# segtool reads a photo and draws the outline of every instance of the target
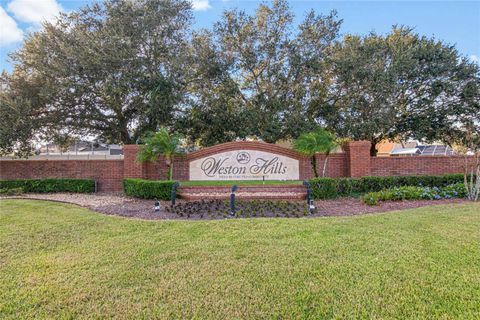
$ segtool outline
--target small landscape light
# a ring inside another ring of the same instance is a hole
[[[154,204],[154,208],[155,212],[161,211],[160,210],[160,202],[157,200],[155,200]]]
[[[178,181],[174,183],[172,187],[171,196],[171,204],[172,206],[175,205],[176,201],[177,191],[177,189],[180,185]]]
[[[235,185],[233,185],[231,190],[230,199],[230,215],[233,216],[234,216],[236,212],[235,203],[235,192],[236,192],[238,187]]]

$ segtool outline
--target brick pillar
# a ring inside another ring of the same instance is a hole
[[[124,178],[145,178],[145,164],[136,162],[136,160],[138,149],[138,145],[123,145],[124,161]]]
[[[345,149],[347,156],[348,173],[350,177],[356,177],[369,176],[371,173],[371,162],[370,149],[371,143],[368,141],[351,141],[346,144]]]

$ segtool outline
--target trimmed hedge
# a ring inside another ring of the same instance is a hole
[[[450,174],[439,176],[391,176],[387,177],[373,176],[358,178],[340,178],[336,179],[330,178],[318,178],[310,180],[314,199],[329,199],[341,196],[355,196],[371,192],[375,192],[396,187],[408,186],[429,187],[442,187],[463,182],[463,174]]]
[[[153,180],[133,179],[123,179],[123,185],[124,191],[126,195],[138,198],[151,199],[166,200],[170,200],[171,196],[172,188],[176,181],[157,181]]]
[[[91,179],[58,179],[53,178],[49,179],[30,179],[8,180],[0,180],[0,189],[12,189],[21,188],[26,193],[44,193],[63,192],[86,193],[91,193],[95,192],[95,180]]]

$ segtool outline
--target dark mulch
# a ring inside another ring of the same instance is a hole
[[[380,202],[378,206],[370,206],[363,203],[358,199],[352,198],[340,198],[342,199],[315,201],[318,209],[318,215],[323,216],[346,216],[373,213],[379,213],[391,211],[410,209],[426,206],[467,202],[466,200],[460,199],[424,200],[412,201],[413,200],[403,201]]]
[[[161,202],[161,209],[158,213],[154,211],[154,201],[127,197],[121,194],[30,194],[22,196],[22,198],[67,202],[76,204],[105,214],[151,220],[164,219],[187,219],[185,215],[181,216],[168,210],[166,206],[170,206],[170,202],[164,201]],[[462,203],[467,200],[455,199],[385,202],[381,202],[378,206],[369,206],[362,203],[360,199],[354,198],[340,198],[340,199],[316,201],[316,213],[307,217],[336,216],[346,216],[402,210],[426,206],[456,203]],[[214,213],[215,210],[210,210],[201,217],[199,214],[191,214],[188,219],[192,220],[203,219],[216,219],[233,218],[226,215],[226,207],[222,206],[221,212]],[[296,202],[299,209],[289,205],[290,209],[287,209],[289,217],[304,216],[305,201],[300,202]],[[251,214],[257,210],[250,210],[246,214],[249,216],[284,217],[283,213],[279,213],[267,208],[264,213],[259,213]],[[186,203],[178,199],[177,203]]]
[[[459,203],[465,202],[465,200],[459,199],[455,199],[408,201],[384,202],[376,206],[369,206],[362,203],[359,199],[351,198],[344,198],[340,199],[316,201],[316,212],[308,217],[337,216],[348,216],[375,213],[379,213],[416,208],[426,206]],[[91,208],[96,211],[111,215],[114,215],[144,219],[187,219],[184,215],[183,217],[171,212],[167,212],[165,207],[170,205],[170,202],[162,202],[162,210],[158,212],[153,211],[153,202],[145,200],[136,200],[120,205],[113,205]],[[199,220],[224,219],[222,215],[214,216],[204,215],[201,219],[199,215],[192,215],[187,220]],[[266,217],[276,217],[273,213],[269,212]]]

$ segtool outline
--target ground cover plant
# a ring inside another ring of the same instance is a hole
[[[5,319],[50,318],[112,318],[127,319],[150,318],[164,319],[179,318],[217,319],[248,318],[298,318],[323,319],[327,318],[478,319],[480,315],[480,253],[478,246],[480,239],[480,205],[474,203],[430,207],[387,214],[313,219],[245,219],[199,221],[144,221],[106,216],[68,204],[26,200],[0,200],[0,315]]]
[[[21,195],[24,191],[23,192],[23,188],[4,188],[0,189],[0,196],[17,196]]]
[[[406,186],[431,187],[442,187],[458,183],[463,183],[464,179],[463,174],[445,174],[447,175],[431,176],[427,175],[419,176],[412,175],[408,176],[389,176],[385,177],[379,176],[369,176],[358,178],[319,178],[309,180],[312,190],[312,196],[316,199],[330,199],[345,196],[359,196],[366,193],[379,191],[390,188]]]
[[[366,193],[362,198],[363,202],[369,205],[377,205],[381,201],[417,200],[434,200],[458,198],[465,198],[467,193],[464,183],[459,183],[443,187],[428,187],[406,186],[388,189],[377,192]]]
[[[305,201],[284,201],[262,200],[236,200],[233,212],[230,206],[230,202],[226,200],[201,200],[199,201],[182,202],[169,206],[165,207],[167,212],[171,212],[183,218],[208,218],[212,219],[225,218],[242,218],[265,217],[295,217],[297,218],[311,214]]]

